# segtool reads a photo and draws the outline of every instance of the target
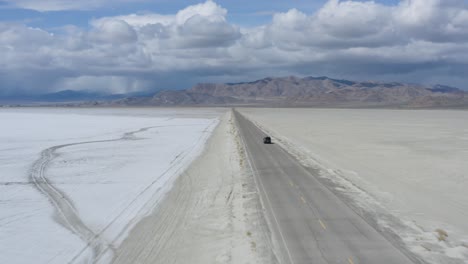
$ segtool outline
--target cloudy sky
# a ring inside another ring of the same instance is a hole
[[[374,1],[304,0],[228,0],[210,1],[148,0],[0,0],[0,95],[24,93],[41,93],[68,89],[79,90],[96,90],[115,93],[163,89],[177,89],[188,88],[197,82],[229,82],[253,80],[269,76],[306,75],[365,80],[401,81],[429,84],[441,83],[468,89],[468,0],[378,0]]]

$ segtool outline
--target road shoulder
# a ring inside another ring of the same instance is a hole
[[[148,216],[135,226],[127,238],[116,251],[113,263],[271,263],[273,257],[270,247],[267,242],[269,237],[255,185],[252,176],[246,171],[242,151],[242,146],[239,142],[237,131],[232,113],[228,112],[222,118],[220,123],[209,140],[204,151],[179,178],[162,203]]]

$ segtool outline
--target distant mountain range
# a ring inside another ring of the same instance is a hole
[[[212,83],[203,83],[186,90],[167,90],[159,92],[150,97],[126,98],[107,103],[113,105],[122,105],[137,106],[142,105],[157,106],[242,106],[240,105],[283,107],[404,107],[415,108],[448,107],[468,107],[468,92],[452,87],[440,85],[428,87],[422,85],[393,82],[382,82],[368,81],[362,82],[333,79],[326,77],[310,77],[300,78],[291,76],[279,78],[267,78],[251,82],[218,84]]]
[[[165,90],[152,94],[132,94],[106,95],[89,92],[63,91],[31,98],[34,102],[48,102],[54,105],[81,106],[259,106],[282,107],[397,107],[401,108],[468,107],[468,92],[452,87],[441,85],[429,87],[421,85],[395,82],[357,81],[342,80],[325,77],[310,77],[300,78],[292,76],[277,78],[266,78],[251,82],[217,84],[213,83],[202,83],[186,90]]]

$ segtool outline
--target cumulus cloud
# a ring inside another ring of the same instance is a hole
[[[228,46],[241,37],[239,28],[230,24],[226,21],[227,10],[211,1],[187,7],[173,15],[146,14],[142,15],[132,14],[126,16],[110,17],[101,18],[92,22],[94,26],[108,22],[118,20],[123,21],[134,27],[149,41],[154,40],[157,42],[157,46],[167,49],[176,48],[186,48],[190,49],[208,47],[219,47]]]
[[[20,24],[0,24],[0,74],[1,92],[73,89],[102,89],[114,92],[120,92],[160,88],[184,88],[198,81],[239,81],[271,75],[298,74],[328,75],[345,78],[392,79],[416,82],[433,82],[438,79],[456,85],[464,85],[468,68],[468,11],[463,0],[402,0],[398,5],[390,6],[372,2],[330,0],[312,15],[296,9],[274,14],[270,23],[254,27],[240,27],[227,20],[227,10],[212,1],[189,6],[173,14],[163,14],[150,13],[98,18],[90,22],[90,29],[68,26],[61,32],[53,34],[43,29],[33,28]]]
[[[403,29],[407,36],[435,42],[451,42],[468,41],[468,35],[467,10],[464,0],[403,0],[393,14],[397,25]]]

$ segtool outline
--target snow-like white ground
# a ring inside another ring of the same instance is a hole
[[[203,149],[205,142],[218,122],[218,118],[222,110],[186,109],[31,109],[1,109],[0,115],[0,263],[66,263],[85,260],[107,260],[134,224],[157,205],[177,177]]]
[[[364,110],[316,109],[243,109],[240,111],[294,148],[302,148],[309,158],[328,172],[328,177],[341,178],[355,187],[352,191],[362,190],[397,217],[421,231],[421,235],[402,237],[412,246],[414,251],[430,254],[440,253],[468,263],[468,111],[430,110]],[[448,235],[445,241],[437,241],[444,230]],[[433,263],[443,263],[434,254]],[[352,196],[359,198],[355,192]]]

